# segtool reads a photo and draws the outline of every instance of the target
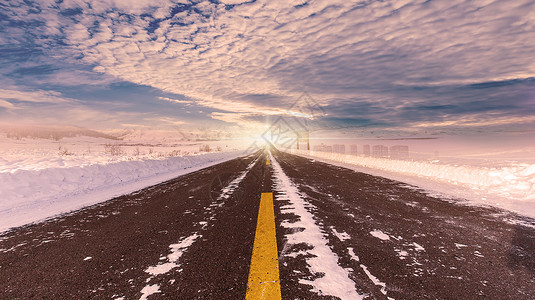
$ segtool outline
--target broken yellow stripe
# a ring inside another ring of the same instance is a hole
[[[273,197],[272,193],[262,193],[261,198],[256,230],[250,269],[245,300],[252,299],[281,299],[279,272],[278,255],[276,239],[275,222],[273,201]]]
[[[270,165],[270,160],[268,159],[267,158],[266,165]]]

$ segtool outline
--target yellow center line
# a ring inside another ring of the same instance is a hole
[[[270,160],[268,159],[267,158],[266,165],[270,165]]]
[[[261,198],[255,237],[246,294],[245,300],[272,299],[281,300],[281,295],[279,274],[278,253],[277,249],[275,223],[273,200],[273,193],[262,193]]]

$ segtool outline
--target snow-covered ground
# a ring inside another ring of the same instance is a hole
[[[241,150],[248,146],[247,141],[224,140],[216,141],[200,141],[158,140],[148,137],[141,137],[142,139],[136,140],[129,136],[122,140],[116,140],[83,136],[63,138],[59,140],[26,138],[18,139],[7,138],[6,134],[0,133],[0,173],[8,172],[12,173],[21,170],[37,170],[53,168],[79,167],[97,164],[101,165],[125,161],[140,161],[180,156],[196,155],[208,152],[225,152]]]
[[[369,174],[380,176],[400,181],[417,186],[431,193],[436,193],[442,196],[464,199],[473,203],[500,207],[531,217],[535,217],[535,163],[516,161],[502,161],[492,164],[487,161],[483,164],[477,159],[471,160],[467,158],[461,159],[435,159],[419,158],[414,155],[405,159],[343,154],[328,152],[297,150],[290,150],[290,152],[306,157],[352,169]]]
[[[0,232],[8,229],[44,219],[100,202],[162,182],[184,174],[244,155],[248,144],[244,141],[190,141],[131,139],[116,140],[83,136],[63,138],[58,140],[25,138],[19,139],[8,138],[5,134],[0,134]]]

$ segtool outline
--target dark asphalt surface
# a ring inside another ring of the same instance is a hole
[[[340,265],[353,271],[351,275],[359,291],[377,299],[387,299],[387,296],[396,299],[535,299],[535,220],[494,208],[468,206],[465,202],[439,199],[427,195],[422,191],[403,183],[369,175],[279,152],[277,158],[286,175],[296,184],[305,200],[316,207],[314,215],[329,238],[331,248],[338,255]],[[299,276],[295,276],[294,269],[306,270],[303,266],[303,258],[280,257],[283,296],[298,294],[302,299],[313,299],[318,297],[307,293],[305,287],[298,285]],[[371,274],[386,285],[385,292],[381,292],[381,286],[373,283],[360,265],[364,265]],[[389,240],[382,240],[369,233],[379,231],[389,236]],[[348,234],[350,238],[342,241],[336,237],[335,232]],[[347,248],[351,248],[359,258],[359,263],[352,259]],[[293,216],[281,215],[279,210],[278,222]],[[279,227],[283,236],[285,230]]]
[[[305,255],[291,255],[310,248],[305,244],[288,244],[287,235],[296,230],[283,225],[296,221],[297,216],[280,209],[285,203],[279,199],[280,192],[275,191],[272,167],[265,165],[265,157],[260,153],[216,165],[125,196],[38,224],[22,227],[0,235],[0,299],[122,299],[141,299],[144,288],[157,286],[159,291],[147,299],[243,299],[245,294],[261,192],[274,192],[282,299],[333,299],[316,293],[303,280],[319,277],[308,270]],[[306,202],[310,203],[316,223],[322,230],[333,253],[338,256],[338,264],[348,270],[356,291],[371,299],[535,299],[535,220],[493,208],[468,206],[462,201],[436,198],[403,183],[369,175],[279,152],[273,150],[273,155]],[[179,249],[180,255],[175,267],[162,274],[149,274],[150,268],[170,262],[171,246],[189,238],[194,240],[189,247]]]

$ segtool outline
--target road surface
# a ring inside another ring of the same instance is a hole
[[[257,299],[259,293],[271,293],[273,299],[505,299],[535,299],[535,220],[493,208],[475,207],[458,200],[438,198],[407,184],[361,173],[273,150],[271,154],[263,151],[201,170],[52,220],[15,229],[0,236],[0,299],[245,299]]]

